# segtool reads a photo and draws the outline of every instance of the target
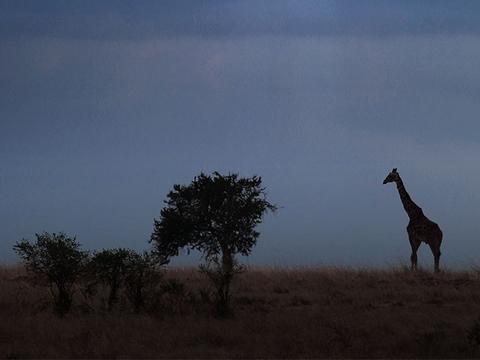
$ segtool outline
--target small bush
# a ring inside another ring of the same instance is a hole
[[[107,301],[109,310],[112,310],[113,306],[118,300],[118,292],[123,285],[126,277],[129,258],[135,254],[132,250],[120,248],[118,249],[106,249],[94,254],[89,264],[89,277],[91,278],[92,282],[87,285],[89,290],[91,293],[98,283],[106,285],[109,290],[108,300]]]
[[[45,233],[41,234],[36,234],[36,241],[34,242],[24,239],[16,243],[14,250],[23,260],[28,271],[36,275],[44,278],[49,282],[52,296],[54,300],[55,310],[61,316],[65,315],[70,309],[74,290],[74,285],[83,272],[88,258],[88,253],[80,249],[80,244],[77,242],[75,237],[70,237],[63,233]]]
[[[475,320],[473,324],[467,331],[467,339],[470,345],[476,349],[480,346],[480,317]]]
[[[142,254],[131,252],[128,257],[125,279],[125,287],[127,296],[134,308],[135,312],[139,312],[146,302],[146,295],[153,292],[154,287],[159,283],[162,277],[161,268],[167,261],[158,258],[150,253],[145,252]]]
[[[207,265],[200,265],[200,271],[208,277],[215,289],[215,296],[216,300],[215,305],[215,314],[220,317],[230,317],[233,313],[231,306],[231,292],[230,294],[231,285],[234,275],[242,273],[245,268],[234,261],[232,261],[233,265],[226,267],[221,264],[215,259],[207,263]]]

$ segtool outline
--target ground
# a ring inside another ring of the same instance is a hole
[[[96,303],[90,303],[77,292],[73,309],[64,319],[52,313],[49,288],[41,285],[34,285],[21,266],[2,266],[0,272],[0,357],[17,358],[298,358],[346,357],[350,358],[479,357],[480,324],[480,276],[476,270],[460,271],[447,271],[437,274],[421,270],[414,273],[402,268],[381,269],[329,268],[250,268],[236,279],[233,290],[234,317],[226,319],[215,318],[212,314],[207,282],[197,270],[191,268],[166,270],[165,281],[171,280],[168,291],[154,299],[148,310],[136,315],[123,298],[114,311],[108,312]]]

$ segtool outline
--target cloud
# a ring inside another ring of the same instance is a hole
[[[286,124],[293,122],[309,123],[324,122],[386,134],[397,133],[427,143],[447,140],[476,142],[477,115],[480,110],[477,95],[480,91],[480,51],[478,47],[479,35],[406,35],[393,38],[377,38],[357,36],[312,38],[267,36],[236,39],[187,37],[116,41],[74,40],[41,38],[23,42],[6,44],[0,56],[0,66],[3,70],[0,102],[5,115],[34,108],[44,104],[50,107],[48,118],[54,109],[76,111],[84,108],[85,117],[95,109],[123,108],[126,115],[138,111],[146,116],[156,111],[185,119],[190,115],[183,104],[188,104],[198,120],[218,124],[221,117],[253,122],[260,117],[270,124],[272,115]]]
[[[480,3],[471,1],[379,1],[375,0],[365,1],[296,1],[292,0],[260,1],[246,0],[214,1],[107,1],[95,2],[71,1],[67,3],[54,0],[41,1],[26,1],[4,2],[0,5],[0,34],[5,39],[42,36],[97,39],[142,39],[170,36],[228,37],[273,35],[278,36],[323,36],[342,35],[385,36],[408,34],[476,34],[480,32],[480,23],[479,19]]]

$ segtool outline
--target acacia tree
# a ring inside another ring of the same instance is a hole
[[[139,254],[132,251],[127,260],[127,269],[125,277],[125,287],[127,296],[134,308],[135,312],[139,312],[145,304],[145,299],[147,291],[156,285],[160,280],[162,276],[161,267],[167,263],[166,259],[161,259],[153,254],[146,252]]]
[[[111,310],[118,299],[118,292],[123,284],[127,273],[128,263],[130,257],[133,256],[134,252],[128,249],[119,248],[117,249],[104,249],[101,251],[94,254],[89,264],[88,268],[90,277],[93,279],[93,283],[89,284],[89,287],[93,287],[98,283],[102,283],[107,286],[109,291],[108,300],[108,310]]]
[[[206,262],[201,268],[208,276],[215,286],[217,295],[217,309],[220,315],[227,315],[230,311],[230,287],[234,274],[238,272],[239,268],[235,259],[237,253],[248,257],[260,234],[254,229],[261,223],[263,216],[268,210],[274,211],[278,208],[266,200],[265,189],[261,186],[262,181],[261,177],[242,178],[237,174],[222,175],[215,171],[212,175],[201,174],[195,178],[190,185],[174,185],[173,190],[167,194],[166,206],[161,210],[160,219],[154,221],[154,229],[151,239],[157,253],[167,258],[178,255],[180,249],[184,248],[200,250]]]
[[[54,299],[55,309],[61,317],[69,311],[72,301],[74,286],[79,277],[83,273],[88,256],[87,252],[80,249],[80,244],[77,242],[75,237],[71,237],[63,233],[45,233],[39,234],[35,234],[37,239],[33,242],[23,239],[15,244],[14,250],[23,260],[28,271],[38,276],[45,277],[50,284],[51,293]]]

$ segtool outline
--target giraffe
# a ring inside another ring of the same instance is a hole
[[[411,258],[411,269],[416,271],[417,265],[417,251],[422,241],[429,245],[434,257],[434,268],[435,272],[439,272],[439,264],[441,252],[440,249],[443,235],[439,226],[425,216],[421,208],[413,202],[405,188],[402,180],[395,167],[387,176],[383,182],[383,184],[394,182],[396,183],[402,204],[410,220],[407,229],[408,236],[412,251]]]

